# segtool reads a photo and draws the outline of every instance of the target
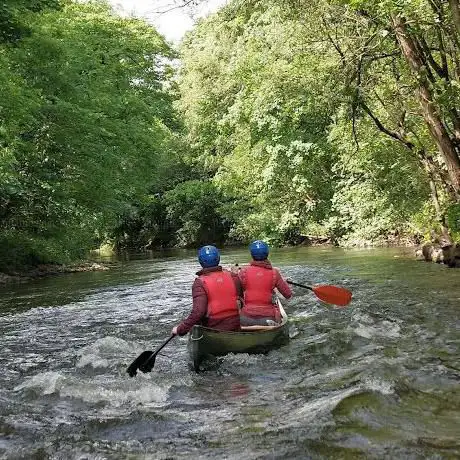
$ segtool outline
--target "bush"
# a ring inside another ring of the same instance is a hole
[[[85,257],[88,245],[87,241],[81,242],[76,238],[67,241],[64,237],[44,238],[29,235],[25,232],[20,232],[16,231],[4,231],[0,236],[0,272],[11,273],[19,269],[19,271],[42,264],[51,263],[67,263],[73,260]]]
[[[458,241],[460,240],[460,204],[458,203],[450,206],[447,211],[447,218],[449,227],[452,233],[453,238]]]
[[[192,180],[181,183],[164,195],[164,202],[166,206],[167,219],[172,224],[178,225],[175,234],[175,244],[180,247],[195,246],[212,243],[218,244],[224,242],[229,232],[230,224],[222,217],[220,209],[224,202],[224,196],[211,181]]]

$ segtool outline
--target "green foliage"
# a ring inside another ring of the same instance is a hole
[[[225,216],[224,208],[229,204],[228,198],[224,196],[214,184],[208,180],[182,180],[174,186],[173,180],[169,188],[148,196],[127,210],[123,216],[121,222],[112,234],[119,248],[143,248],[148,249],[156,247],[193,247],[211,243],[220,244],[225,241],[230,227],[230,223]],[[172,179],[181,177],[180,170],[168,173]]]
[[[194,246],[213,243],[218,244],[222,243],[225,239],[228,232],[228,223],[221,216],[219,209],[225,199],[212,182],[207,181],[191,180],[182,183],[166,193],[164,197],[164,201],[166,208],[167,220],[178,227],[176,233],[176,244],[181,247],[186,246]]]
[[[179,128],[172,106],[172,98],[163,87],[170,72],[165,62],[174,54],[154,29],[142,21],[117,17],[104,3],[67,4],[62,10],[31,13],[28,22],[31,31],[14,46],[0,49],[1,72],[0,131],[1,216],[0,233],[9,234],[20,233],[23,241],[36,241],[30,245],[23,244],[25,253],[36,251],[38,259],[56,258],[59,246],[65,259],[67,250],[72,254],[90,248],[98,238],[103,239],[111,231],[130,204],[148,191],[161,171],[158,159],[167,157],[175,142],[171,129]],[[8,254],[8,246],[1,249]]]
[[[433,238],[433,234],[442,234],[440,223],[441,222],[437,221],[435,211],[431,202],[426,202],[420,211],[413,216],[409,224],[412,228],[413,233],[418,241],[431,241]]]
[[[407,233],[409,223],[421,210],[429,193],[423,172],[419,170],[417,161],[404,147],[394,143],[388,138],[378,136],[377,130],[370,122],[363,120],[356,128],[356,134],[360,137],[359,151],[353,141],[353,135],[347,128],[345,120],[335,125],[330,133],[330,139],[337,147],[339,153],[338,160],[334,168],[340,178],[332,202],[333,213],[326,225],[341,245],[353,244],[368,245],[374,243],[385,243],[387,235]]]
[[[451,168],[446,167],[448,156],[433,138],[436,133],[420,103],[420,84],[424,84],[447,137],[454,139],[460,125],[459,51],[454,11],[450,2],[347,0],[231,2],[218,13],[200,22],[186,37],[180,49],[181,66],[177,79],[170,63],[176,56],[161,36],[143,21],[118,17],[104,1],[76,2],[69,0],[5,0],[0,6],[0,251],[4,266],[73,259],[108,238],[119,248],[133,249],[160,246],[193,246],[206,243],[243,242],[262,237],[273,244],[296,243],[307,235],[327,237],[346,245],[385,243],[389,236],[410,233],[427,234],[447,217],[451,230],[460,233],[451,173],[459,147],[455,142]],[[416,72],[399,45],[395,18],[403,18],[405,36],[417,43],[423,66]]]
[[[119,248],[130,249],[179,246],[177,247],[194,247],[209,243],[222,244],[226,239],[230,225],[225,218],[223,210],[227,201],[211,181],[189,180],[180,183],[175,187],[162,194],[158,193],[154,195],[147,196],[144,200],[129,208],[123,216],[121,222],[112,234]]]
[[[175,229],[169,225],[166,214],[166,206],[163,200],[157,195],[148,195],[141,201],[130,206],[122,215],[116,228],[110,233],[110,237],[113,238],[118,249],[136,250],[141,248],[150,249],[153,247],[159,247],[170,246]]]
[[[447,212],[448,224],[450,228],[452,231],[454,238],[458,241],[460,241],[460,204],[454,204],[449,207]]]
[[[39,264],[54,263],[67,263],[79,259],[83,259],[87,253],[87,248],[95,244],[95,241],[86,227],[82,226],[71,234],[56,234],[51,238],[44,236],[32,235],[19,229],[12,229],[4,231],[0,234],[0,272],[14,273],[16,269],[31,268]]]
[[[447,7],[440,13],[424,0],[401,2],[340,1],[296,2],[287,0],[239,4],[232,2],[218,14],[200,23],[184,41],[181,52],[183,64],[179,84],[181,91],[181,108],[195,154],[215,177],[214,181],[233,201],[221,210],[234,224],[229,235],[240,240],[262,237],[278,243],[291,241],[311,232],[327,232],[332,239],[345,244],[369,244],[386,242],[388,235],[411,233],[423,209],[433,209],[432,223],[443,217],[434,215],[435,206],[425,206],[430,199],[439,201],[442,212],[449,199],[444,192],[448,187],[444,159],[433,140],[420,108],[416,90],[418,82],[397,43],[392,16],[400,14],[409,18],[410,32],[419,37],[434,75],[439,72],[435,60],[453,69],[457,58]],[[451,77],[452,84],[436,83],[434,93],[447,126],[453,131],[456,125],[453,115],[458,105],[457,80]],[[445,35],[445,42],[438,42],[440,33]],[[441,54],[440,46],[446,46],[445,56]],[[437,195],[428,187],[430,179]]]
[[[334,160],[335,150],[327,141],[327,132],[337,101],[333,93],[334,79],[330,77],[337,60],[321,60],[326,50],[320,45],[310,54],[293,54],[293,50],[306,46],[310,38],[300,22],[287,19],[283,22],[278,21],[282,12],[280,8],[264,8],[260,5],[251,7],[229,20],[225,11],[202,23],[188,37],[183,45],[181,53],[183,64],[179,86],[181,90],[181,107],[192,145],[204,164],[211,172],[216,171],[215,184],[234,202],[221,210],[228,219],[235,222],[230,236],[244,242],[259,235],[278,243],[299,235],[307,229],[313,219],[319,221],[327,215],[333,188],[331,165]]]
[[[13,42],[22,38],[22,37],[30,34],[31,30],[27,23],[30,11],[36,13],[45,9],[56,9],[60,7],[60,0],[3,0],[0,4],[0,42]]]

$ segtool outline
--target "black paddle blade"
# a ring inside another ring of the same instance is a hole
[[[154,366],[156,357],[156,353],[154,354],[152,354],[145,362],[140,365],[139,366],[139,370],[140,370],[144,373],[151,372]]]
[[[127,369],[127,373],[128,373],[130,377],[135,377],[133,376],[137,375],[137,370],[140,369],[143,364],[147,362],[152,353],[152,351],[144,351],[131,363]]]
[[[127,373],[132,377],[133,377],[137,374],[137,370],[140,370],[145,373],[147,372],[151,372],[154,366],[156,356],[159,352],[164,347],[177,335],[172,333],[154,352],[150,351],[145,351],[140,354],[131,364],[127,369]]]

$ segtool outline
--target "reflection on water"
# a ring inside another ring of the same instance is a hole
[[[196,270],[195,252],[183,251],[169,256],[120,261],[111,271],[69,274],[0,289],[0,445],[0,458],[28,458],[196,458],[460,458],[460,358],[460,272],[442,266],[415,261],[411,249],[348,250],[329,248],[299,248],[274,251],[272,259],[286,275],[303,284],[326,283],[343,285],[353,291],[353,303],[343,310],[322,304],[310,293],[297,288],[286,308],[291,318],[290,344],[266,355],[232,355],[214,360],[205,373],[193,374],[187,361],[186,338],[176,338],[158,355],[153,373],[129,379],[125,368],[142,350],[151,349],[168,337],[170,330],[190,309],[191,284]],[[229,250],[222,257],[224,264],[247,262],[247,251]]]

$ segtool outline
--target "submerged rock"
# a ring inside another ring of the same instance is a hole
[[[455,267],[460,266],[460,243],[455,244],[445,243],[443,245],[429,242],[423,244],[421,248],[417,249],[415,253],[416,258],[420,260],[424,260],[428,262],[443,263],[451,267]]]

